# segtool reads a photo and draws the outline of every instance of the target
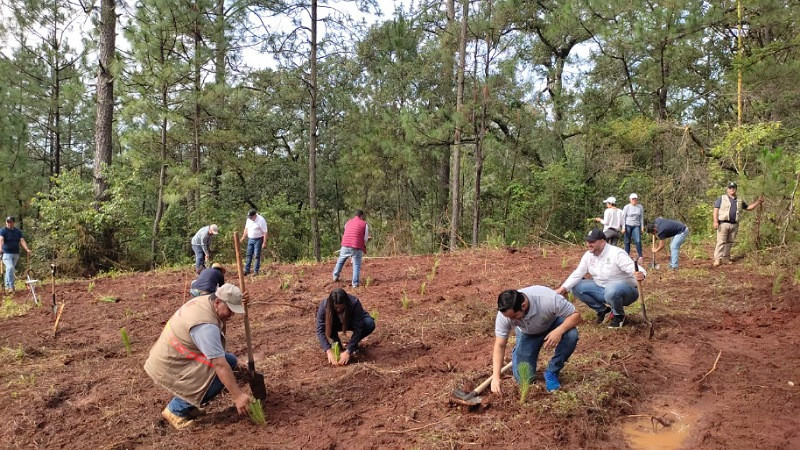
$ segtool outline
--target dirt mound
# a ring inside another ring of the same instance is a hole
[[[142,365],[166,320],[187,298],[185,292],[193,271],[147,273],[58,284],[58,299],[67,302],[57,338],[53,338],[50,308],[32,308],[22,315],[0,320],[0,377],[3,426],[0,437],[4,447],[132,448],[137,447],[242,447],[251,448],[520,447],[616,448],[624,445],[621,428],[634,415],[689,414],[693,419],[686,448],[798,448],[800,361],[796,348],[800,330],[796,287],[769,271],[759,271],[742,263],[711,271],[708,262],[689,262],[679,271],[656,271],[645,281],[649,315],[655,324],[655,337],[649,341],[635,303],[623,330],[611,330],[593,323],[594,313],[578,304],[587,322],[581,325],[579,347],[562,373],[563,391],[546,395],[540,371],[527,402],[521,405],[511,378],[503,379],[504,396],[487,395],[488,404],[473,409],[449,404],[448,396],[455,387],[471,389],[489,376],[497,293],[538,283],[556,288],[577,263],[583,250],[574,248],[463,251],[456,254],[364,259],[361,288],[349,290],[350,267],[346,267],[339,283],[331,282],[332,261],[316,265],[268,265],[266,274],[248,281],[257,369],[265,374],[269,396],[265,408],[269,426],[260,428],[237,416],[226,394],[209,405],[196,430],[180,433],[169,428],[159,415],[169,398],[142,370]],[[350,366],[328,367],[313,330],[318,302],[337,286],[359,296],[367,311],[377,314],[377,328]],[[228,349],[247,362],[241,317],[228,323]],[[133,344],[129,357],[119,335],[124,326]],[[12,301],[20,305],[30,301],[27,293],[18,292]],[[118,302],[101,301],[113,296]]]

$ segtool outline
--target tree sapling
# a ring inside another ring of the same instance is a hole
[[[266,420],[262,405],[260,400],[251,397],[250,403],[248,405],[248,410],[249,416],[253,423],[257,425],[262,426],[266,424]]]
[[[339,362],[341,352],[341,348],[339,342],[334,342],[332,346],[332,350],[335,361]]]
[[[127,356],[130,356],[132,351],[131,348],[132,345],[130,339],[129,335],[127,331],[123,326],[121,329],[120,327],[120,333],[122,341],[123,344],[126,350]]]
[[[530,389],[531,383],[532,373],[531,366],[528,362],[523,362],[518,365],[519,380],[520,400],[520,404],[524,404],[528,395]]]

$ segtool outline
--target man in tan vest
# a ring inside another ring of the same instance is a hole
[[[152,348],[144,366],[145,371],[157,384],[171,392],[174,396],[162,413],[162,417],[176,429],[181,430],[194,426],[194,420],[200,413],[199,406],[208,402],[226,388],[233,398],[237,410],[240,415],[246,414],[250,397],[238,387],[232,369],[238,366],[236,355],[224,352],[225,338],[222,330],[226,321],[236,313],[243,313],[243,296],[239,288],[231,284],[224,284],[214,293],[197,297],[184,304],[168,321],[159,338]]]
[[[763,196],[759,197],[754,203],[749,205],[741,199],[737,198],[737,184],[734,182],[729,182],[727,188],[727,193],[716,199],[713,211],[713,226],[717,233],[717,238],[714,256],[713,266],[717,268],[723,261],[727,264],[731,264],[730,255],[730,251],[738,231],[739,215],[741,211],[749,211],[757,207],[763,200]]]

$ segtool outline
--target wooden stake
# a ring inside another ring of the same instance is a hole
[[[65,304],[66,303],[62,302],[54,324],[53,331],[54,338],[56,337],[59,323],[62,316],[64,310]]]
[[[185,279],[184,281],[183,300],[184,305],[186,302],[186,297],[188,286],[188,280]]]

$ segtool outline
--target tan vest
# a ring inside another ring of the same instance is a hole
[[[721,202],[718,215],[718,221],[730,221],[730,210],[732,205],[730,199],[730,198],[727,194],[721,196]],[[742,200],[737,197],[736,200],[736,221],[739,222],[740,215],[743,211],[742,204]]]
[[[144,371],[159,385],[195,406],[199,406],[215,375],[214,365],[197,347],[192,340],[189,331],[193,326],[206,323],[216,325],[222,330],[223,322],[218,318],[209,295],[196,297],[187,302],[169,319],[159,338],[150,351],[149,356],[144,365]],[[225,344],[224,333],[222,337],[223,349]]]

